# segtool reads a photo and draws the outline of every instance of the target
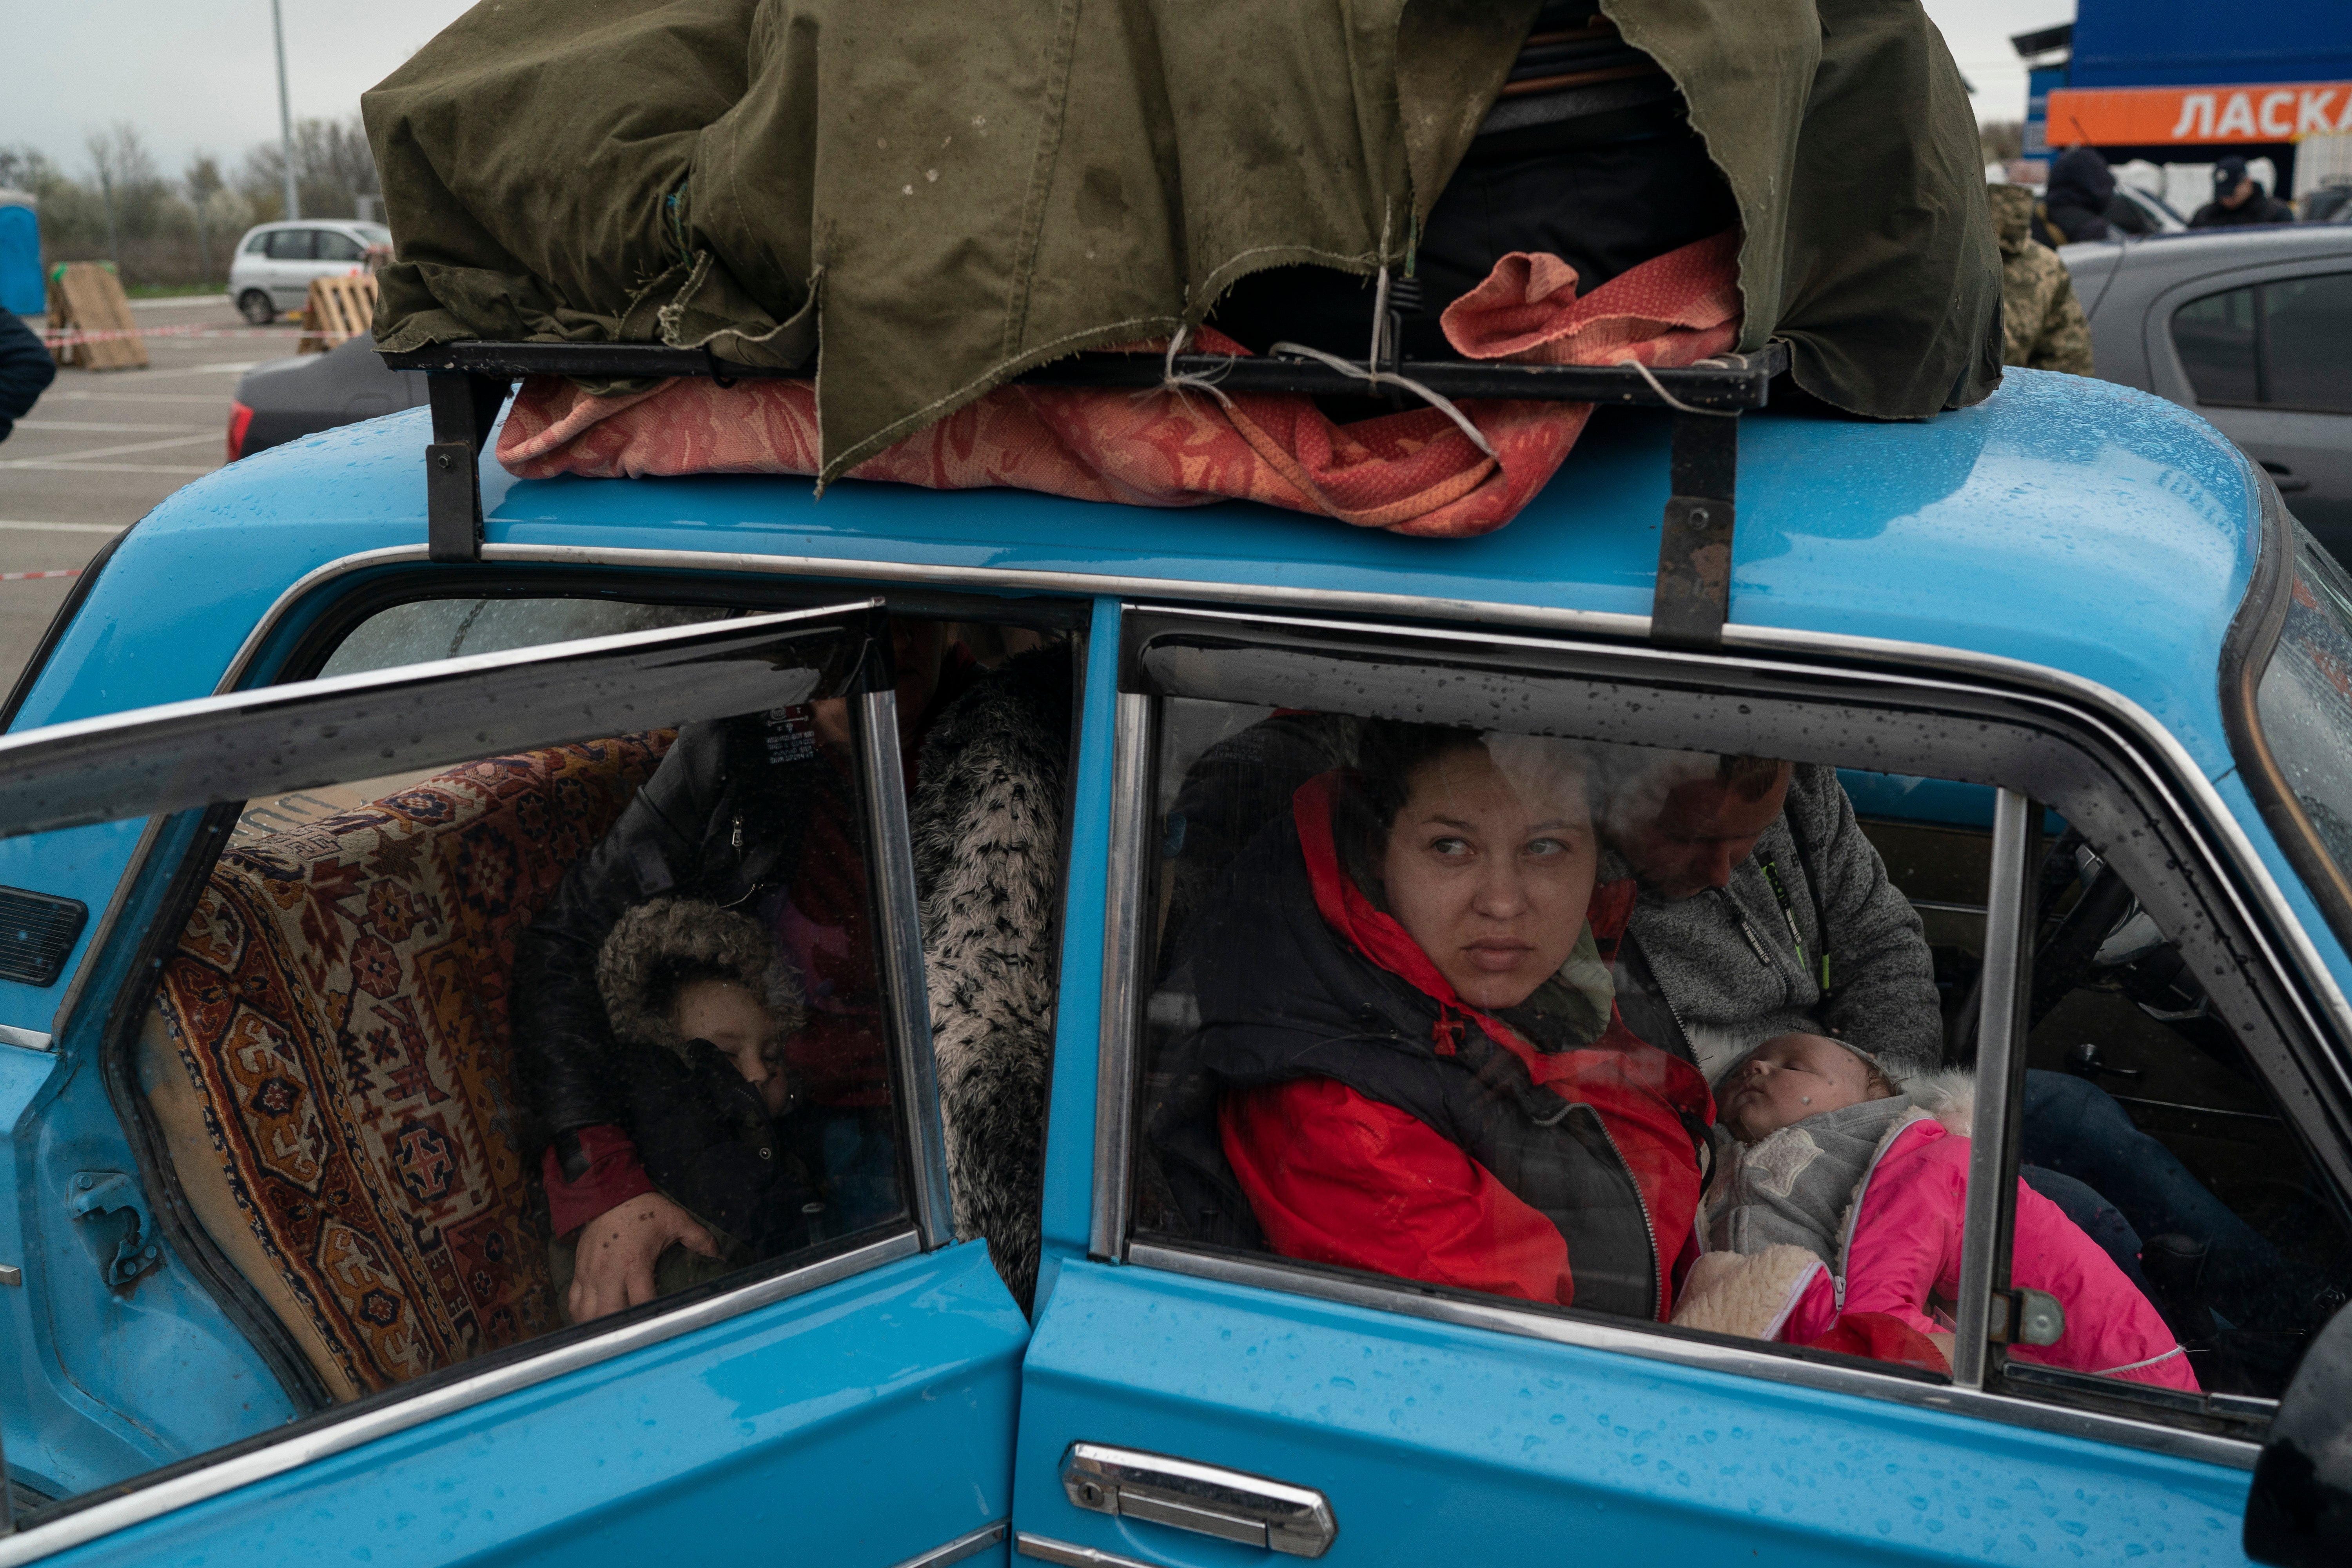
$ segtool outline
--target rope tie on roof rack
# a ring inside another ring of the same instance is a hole
[[[1221,377],[1197,373],[1178,374],[1175,367],[1176,360],[1192,334],[1192,327],[1184,324],[1171,336],[1165,354],[1162,381],[1158,387],[1146,389],[1134,395],[1138,398],[1158,392],[1167,392],[1181,396],[1187,388],[1206,392],[1229,409],[1233,406],[1230,397],[1217,384]]]
[[[1654,392],[1670,407],[1681,413],[1735,418],[1738,416],[1739,409],[1713,409],[1698,407],[1684,403],[1667,391],[1647,364],[1636,358],[1630,357],[1618,363],[1632,365]]]
[[[1272,352],[1311,358],[1346,374],[1375,385],[1392,385],[1410,392],[1448,416],[1480,452],[1491,458],[1496,457],[1493,447],[1477,427],[1451,400],[1418,382],[1402,375],[1357,364],[1332,354],[1301,344],[1282,341],[1272,345]]]

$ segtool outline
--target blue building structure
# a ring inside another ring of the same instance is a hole
[[[2304,119],[2273,140],[2212,136],[2212,115],[2181,139],[2112,140],[2104,123],[2094,124],[2087,139],[2068,127],[2053,135],[2048,121],[2049,94],[2059,88],[2082,91],[2343,84],[2333,109],[2352,108],[2352,5],[2343,0],[2268,0],[2255,6],[2219,6],[2207,0],[2078,0],[2074,22],[2014,37],[2012,43],[2030,68],[2024,151],[2031,156],[2084,139],[2115,162],[2138,157],[2156,162],[2209,162],[2224,152],[2271,158],[2283,188],[2291,188],[2297,143],[2313,127]],[[2274,117],[2261,129],[2271,133],[2288,120]]]

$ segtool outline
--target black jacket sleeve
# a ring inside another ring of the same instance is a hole
[[[15,315],[0,310],[0,440],[5,440],[15,421],[27,414],[56,375],[56,365],[43,342]]]
[[[693,889],[705,879],[714,827],[728,793],[724,721],[686,726],[655,773],[593,849],[570,868],[551,900],[519,937],[510,1014],[519,1099],[531,1120],[530,1142],[535,1145],[567,1130],[625,1121],[627,1096],[596,980],[596,959],[605,937],[624,912],[645,900]]]

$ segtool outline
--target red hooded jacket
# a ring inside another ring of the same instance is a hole
[[[1451,1140],[1414,1116],[1325,1077],[1229,1089],[1219,1108],[1223,1149],[1272,1247],[1280,1254],[1433,1283],[1562,1305],[1575,1304],[1575,1281],[1569,1238]],[[1439,1005],[1432,1052],[1452,1055],[1450,1032],[1473,1024],[1520,1061],[1537,1086],[1596,1110],[1641,1194],[1660,1268],[1658,1317],[1670,1315],[1673,1286],[1694,1250],[1693,1227],[1703,1179],[1689,1127],[1713,1120],[1712,1098],[1696,1068],[1634,1037],[1612,1007],[1608,1029],[1589,1047],[1545,1053],[1499,1020],[1463,1002],[1433,962],[1397,921],[1378,910],[1341,868],[1330,822],[1338,779],[1327,773],[1304,784],[1294,798],[1294,815],[1317,907],[1324,921],[1364,960],[1404,980]],[[1629,879],[1597,889],[1587,916],[1606,957],[1612,954],[1633,907],[1635,888]]]

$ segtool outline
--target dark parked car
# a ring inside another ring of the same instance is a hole
[[[427,403],[425,374],[387,369],[368,337],[354,337],[326,353],[260,363],[241,378],[233,404],[227,430],[226,458],[230,461],[312,433]]]
[[[2159,236],[2136,241],[2072,245],[2061,250],[2090,320],[2098,374],[2191,407],[2224,432],[2272,476],[2294,514],[2340,559],[2352,559],[2352,227],[2331,224]]]

